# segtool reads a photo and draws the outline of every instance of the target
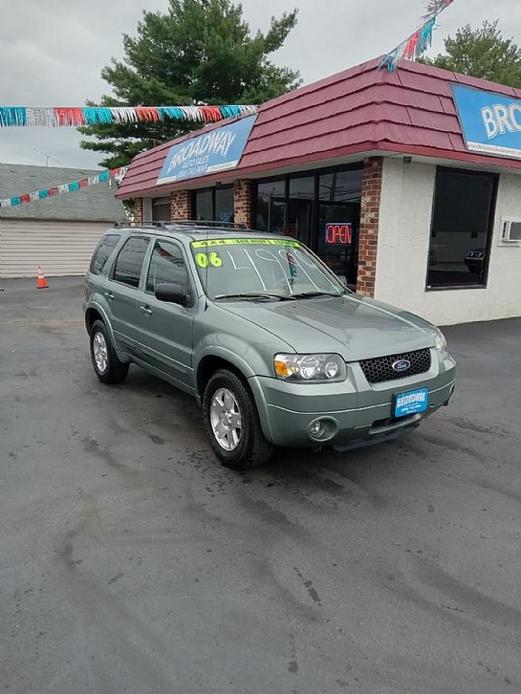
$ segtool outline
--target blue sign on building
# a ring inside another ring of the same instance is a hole
[[[496,93],[484,91],[463,85],[453,84],[452,90],[467,148],[472,151],[490,155],[521,159],[521,100]]]
[[[189,179],[236,168],[238,165],[256,119],[253,115],[205,132],[199,135],[172,146],[167,155],[157,181],[158,184]]]

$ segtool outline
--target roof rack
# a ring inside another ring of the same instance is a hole
[[[186,220],[181,220],[142,222],[143,223],[134,222],[116,221],[114,227],[135,228],[158,228],[162,229],[179,228],[187,227],[188,228],[213,228],[236,230],[244,230],[248,228],[246,224],[242,223],[228,222],[224,222],[216,220]]]

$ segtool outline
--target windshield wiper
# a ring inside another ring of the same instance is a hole
[[[344,296],[344,294],[333,293],[329,292],[320,292],[319,291],[315,292],[299,293],[291,295],[291,299],[298,300],[304,299],[308,299],[322,297],[337,297]]]
[[[214,297],[214,300],[232,299],[257,300],[273,300],[284,301],[291,300],[291,297],[288,297],[277,294],[263,293],[238,293],[236,294],[225,294]]]

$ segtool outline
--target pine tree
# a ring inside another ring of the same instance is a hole
[[[449,36],[445,41],[445,48],[446,54],[441,54],[432,60],[423,61],[438,67],[457,72],[515,87],[521,87],[521,48],[510,38],[504,38],[499,27],[499,20],[492,22],[485,21],[481,27],[473,30],[469,24],[459,29],[453,37]]]
[[[275,66],[267,57],[280,48],[297,22],[297,9],[273,19],[267,33],[258,32],[252,36],[250,28],[243,18],[242,6],[231,0],[169,0],[169,8],[165,13],[144,11],[135,36],[123,35],[124,61],[113,60],[102,71],[102,77],[112,87],[113,95],[103,95],[100,106],[222,104],[259,103],[300,85],[299,73],[288,68]],[[96,141],[81,141],[82,148],[110,154],[100,164],[106,167],[124,166],[139,152],[197,128],[200,124],[170,121],[157,123],[111,124],[79,127],[81,134],[95,137]]]

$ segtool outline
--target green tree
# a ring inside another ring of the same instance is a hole
[[[242,6],[231,0],[169,0],[169,7],[165,13],[144,11],[135,36],[123,35],[124,61],[113,60],[102,71],[102,77],[112,87],[113,95],[103,95],[100,106],[168,105],[258,103],[294,88],[300,84],[299,73],[288,68],[275,66],[267,57],[280,48],[297,21],[297,9],[273,19],[266,33],[258,32],[253,34],[243,18]],[[158,123],[108,124],[79,127],[80,133],[96,138],[80,142],[82,148],[110,154],[100,164],[107,167],[125,166],[138,152],[198,128],[200,124],[170,121]]]
[[[512,38],[505,38],[499,28],[499,19],[493,22],[485,21],[480,28],[474,29],[467,25],[459,29],[453,37],[449,36],[445,41],[445,48],[446,54],[440,54],[432,60],[426,59],[426,63],[449,70],[515,87],[521,87],[521,48],[515,44]]]

